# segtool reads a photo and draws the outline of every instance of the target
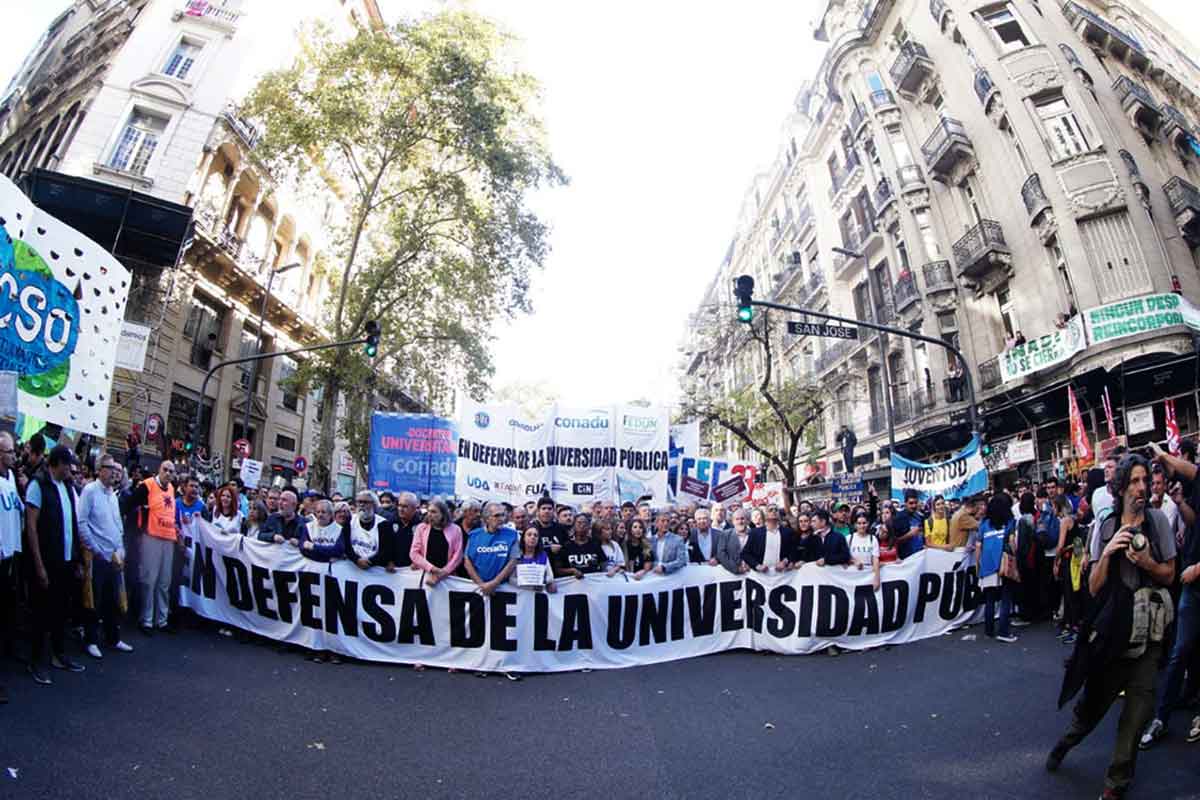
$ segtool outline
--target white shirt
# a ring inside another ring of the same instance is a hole
[[[1178,538],[1179,531],[1181,526],[1179,509],[1176,503],[1168,496],[1164,494],[1159,509],[1167,518],[1170,532]]]
[[[773,568],[779,563],[781,554],[781,538],[779,528],[771,529],[767,528],[765,531],[765,543],[763,565],[769,568]]]
[[[879,557],[880,548],[878,539],[870,534],[863,536],[853,533],[849,541],[849,548],[852,558],[861,563],[867,568],[871,568]]]
[[[655,558],[656,564],[661,564],[663,560],[663,556],[666,538],[666,534],[656,537],[655,554]]]
[[[624,556],[620,546],[614,541],[610,541],[606,544],[602,544],[601,548],[606,557],[606,567],[610,568],[618,566],[624,566],[625,562]]]
[[[6,559],[22,551],[22,526],[24,507],[11,473],[7,475],[0,475],[0,559]]]
[[[698,547],[703,558],[706,561],[713,557],[713,537],[711,529],[707,531],[702,531],[698,528],[696,532]]]
[[[243,519],[240,511],[234,513],[233,517],[222,516],[219,514],[214,515],[212,525],[224,534],[240,534]]]

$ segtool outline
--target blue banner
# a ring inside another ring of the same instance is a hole
[[[922,502],[940,495],[947,499],[958,498],[963,499],[986,491],[988,484],[988,473],[980,452],[980,440],[976,434],[965,448],[946,461],[935,463],[925,463],[909,460],[895,453],[891,454],[891,495],[894,500],[903,500],[906,489],[916,489]]]
[[[432,415],[376,412],[372,416],[368,469],[368,487],[376,491],[389,490],[393,492],[408,491],[422,497],[454,495],[458,439],[457,427],[452,420]]]
[[[835,477],[831,483],[831,491],[834,496],[848,496],[861,497],[864,493],[864,482],[861,473],[843,474]]]

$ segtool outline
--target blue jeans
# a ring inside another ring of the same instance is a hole
[[[1001,579],[1001,585],[997,587],[990,587],[984,590],[985,611],[984,615],[985,631],[986,635],[990,637],[995,635],[1008,636],[1010,632],[1010,619],[1013,606],[1014,584],[1006,579]],[[995,622],[997,601],[999,601],[999,617],[998,630]]]
[[[1183,587],[1175,625],[1175,640],[1168,659],[1165,675],[1163,689],[1155,716],[1166,725],[1171,713],[1181,700],[1185,671],[1191,654],[1195,649],[1200,633],[1200,588],[1194,583]]]

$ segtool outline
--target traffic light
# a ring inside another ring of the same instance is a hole
[[[371,320],[366,323],[365,328],[366,333],[365,352],[369,358],[375,358],[378,353],[378,348],[380,336],[380,327],[377,321]]]
[[[754,279],[746,274],[735,278],[734,293],[738,303],[738,309],[737,314],[738,320],[744,323],[751,323],[753,319],[753,308],[751,304],[754,287]]]
[[[190,453],[194,450],[195,444],[197,426],[195,422],[189,422],[187,425],[184,441],[184,451]]]

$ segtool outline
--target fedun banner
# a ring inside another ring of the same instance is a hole
[[[922,503],[938,495],[948,499],[969,497],[987,490],[988,474],[980,452],[980,439],[976,434],[967,446],[957,454],[946,461],[932,464],[912,461],[895,453],[891,454],[891,493],[894,500],[903,500],[906,489],[915,489]]]
[[[110,391],[131,274],[102,247],[36,207],[10,180],[0,175],[0,320],[0,370],[18,372],[18,403],[20,413],[87,434],[103,435],[106,429]]]
[[[899,563],[884,566],[879,590],[872,588],[870,570],[812,565],[782,574],[736,576],[720,568],[695,564],[669,576],[648,576],[640,581],[601,575],[558,580],[556,594],[520,589],[510,582],[485,597],[468,581],[449,577],[430,588],[417,571],[363,570],[346,560],[326,564],[306,559],[291,545],[269,545],[236,534],[227,536],[201,520],[192,546],[190,574],[181,590],[181,603],[208,618],[284,642],[369,660],[495,671],[541,672],[636,666],[743,648],[786,654],[810,653],[834,644],[851,650],[907,642],[939,635],[970,620],[981,599],[974,571],[956,570],[963,553],[924,551]]]

